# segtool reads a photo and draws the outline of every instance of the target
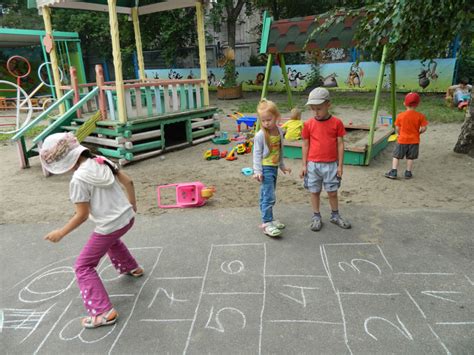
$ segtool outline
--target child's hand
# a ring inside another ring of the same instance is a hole
[[[135,202],[131,203],[134,213],[135,212],[137,212],[137,206],[136,202]]]
[[[255,179],[260,182],[264,181],[263,180],[263,178],[262,174],[259,174],[257,173],[253,175],[254,179]]]
[[[299,175],[300,178],[304,178],[305,174],[306,176],[307,170],[306,166],[302,168]]]
[[[285,167],[283,168],[281,168],[281,170],[284,174],[288,173],[290,174],[292,170],[290,169],[292,168]]]
[[[338,166],[337,171],[337,176],[340,178],[342,178],[343,173],[343,169],[342,165],[340,166]]]
[[[47,234],[44,238],[44,240],[48,240],[54,243],[59,242],[64,236],[60,230],[54,230]]]

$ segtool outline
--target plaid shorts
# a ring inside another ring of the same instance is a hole
[[[331,192],[337,191],[340,186],[340,181],[337,176],[337,162],[323,163],[311,162],[307,162],[307,172],[304,178],[304,187],[313,193],[317,193],[321,191],[324,186],[324,191]]]

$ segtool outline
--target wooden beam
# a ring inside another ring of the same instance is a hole
[[[146,77],[144,67],[144,62],[142,46],[140,27],[138,13],[138,9],[139,8],[136,7],[132,8],[132,18],[134,30],[136,46],[138,66],[139,68],[139,79],[143,81],[147,78]]]
[[[201,1],[195,1],[196,11],[197,29],[198,39],[199,55],[201,80],[204,80],[203,87],[203,98],[204,106],[209,106],[209,96],[207,74],[207,63],[206,56],[205,39],[204,20],[203,7]],[[199,90],[199,87],[196,87],[196,90]],[[199,105],[196,106],[199,107]]]
[[[122,123],[126,123],[127,119],[125,103],[125,97],[123,77],[122,70],[122,66],[118,22],[116,10],[116,0],[108,0],[109,13],[110,31],[112,42],[113,54],[114,70],[116,83],[117,101],[117,108],[119,120]],[[112,106],[109,110],[113,110]]]
[[[49,5],[51,7],[57,8],[76,9],[80,10],[93,11],[108,12],[109,10],[108,5],[95,4],[84,2],[76,1],[74,2],[61,2]],[[131,15],[131,8],[125,7],[116,7],[116,13]]]
[[[56,44],[54,40],[51,19],[51,11],[49,7],[46,6],[41,9],[44,22],[45,26],[45,30],[47,35],[51,36],[52,42],[52,46],[51,50],[49,54],[53,73],[53,77],[56,95],[56,100],[59,100],[62,96],[61,83],[59,69],[58,64],[58,60],[56,52]],[[65,107],[61,104],[59,107],[60,114],[65,114]]]
[[[177,9],[181,8],[194,7],[196,3],[196,0],[174,0],[158,3],[152,4],[139,7],[139,15],[143,15],[151,13],[159,12]]]

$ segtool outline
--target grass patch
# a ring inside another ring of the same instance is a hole
[[[417,110],[426,115],[429,122],[437,122],[441,123],[460,122],[464,121],[465,112],[448,107],[445,103],[443,94],[426,94],[421,96],[421,103]],[[375,93],[371,92],[350,92],[332,91],[331,94],[333,107],[343,107],[361,110],[372,110],[374,102]],[[258,100],[253,100],[249,101],[243,101],[238,104],[237,111],[255,113]],[[380,97],[379,111],[382,110],[391,112],[390,93],[383,92]],[[293,101],[297,107],[303,107],[307,99],[307,94],[293,93]],[[397,113],[404,111],[403,101],[405,94],[397,94],[396,99],[397,109]],[[291,111],[286,99],[277,102],[279,108],[281,112],[286,112]]]
[[[40,134],[47,126],[35,126],[26,132],[25,135],[26,138],[33,138]],[[15,135],[13,134],[0,134],[0,142],[10,141],[9,140]]]

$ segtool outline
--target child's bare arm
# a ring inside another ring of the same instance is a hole
[[[84,202],[80,203],[75,203],[75,209],[76,211],[73,217],[60,229],[54,230],[47,234],[44,238],[45,240],[49,240],[54,243],[58,242],[65,236],[78,227],[88,219],[90,207],[89,202]]]
[[[421,126],[419,131],[420,133],[421,134],[425,132],[426,132],[427,128],[427,126]]]
[[[338,162],[337,173],[339,177],[342,177],[343,171],[344,150],[344,142],[343,137],[337,137],[337,144]]]
[[[300,178],[302,178],[306,175],[307,171],[307,160],[309,149],[309,139],[303,139],[302,144],[302,167],[300,173]]]
[[[128,199],[131,205],[132,205],[135,212],[137,211],[136,199],[134,185],[133,180],[126,174],[120,170],[119,170],[116,176],[119,181],[124,187],[126,191]]]

